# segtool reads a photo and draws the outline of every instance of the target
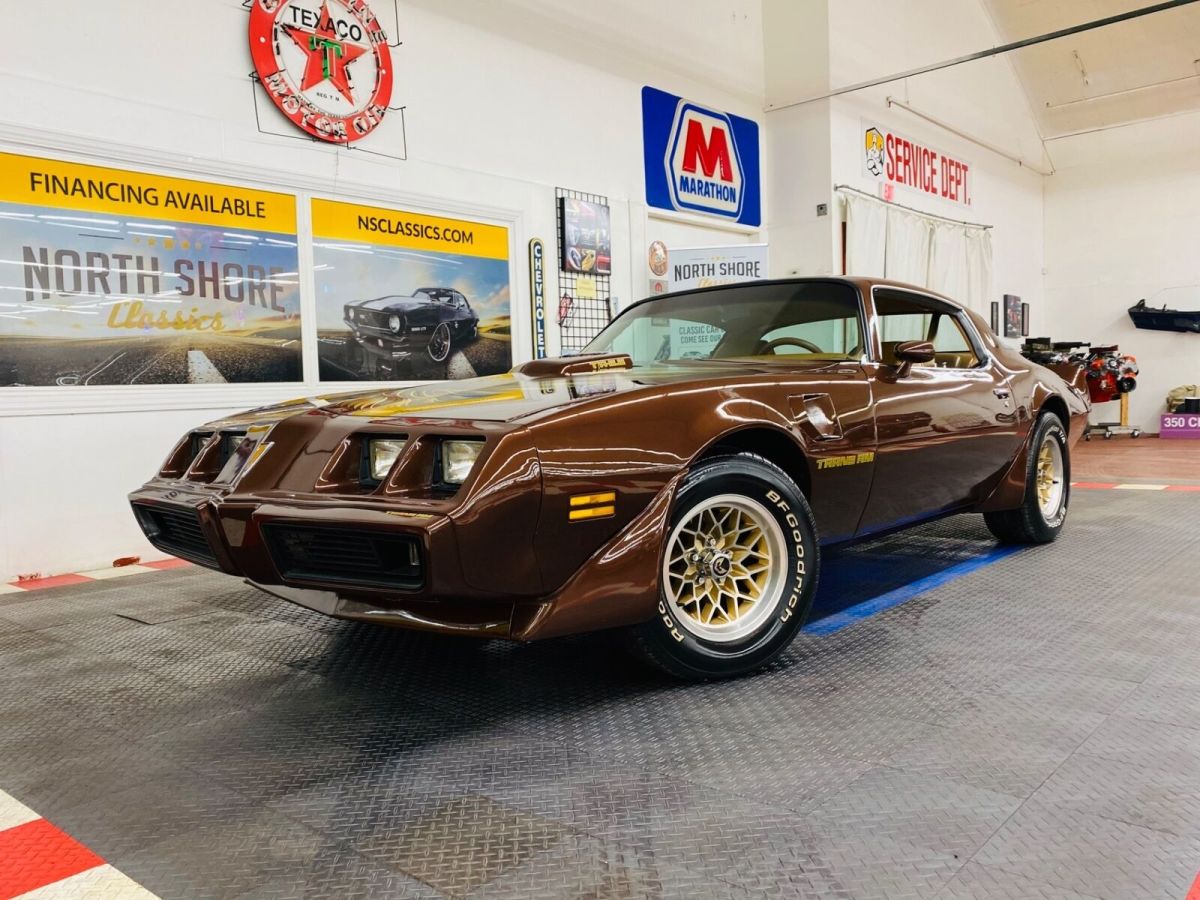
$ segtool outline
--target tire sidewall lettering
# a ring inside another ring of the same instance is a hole
[[[800,521],[789,505],[776,490],[768,490],[765,498],[783,514],[783,520],[790,538],[791,550],[796,556],[796,564],[794,568],[794,579],[785,589],[788,598],[782,603],[778,621],[783,624],[793,616],[803,594],[805,583],[806,569],[804,561],[805,553],[805,540],[800,528]]]

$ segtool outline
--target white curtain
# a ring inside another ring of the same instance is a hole
[[[870,277],[885,277],[885,254],[887,234],[887,207],[868,198],[844,193],[846,230],[846,268],[848,273]]]
[[[976,228],[967,230],[967,250],[968,290],[963,301],[972,309],[988,319],[993,288],[993,249],[990,230]]]
[[[891,279],[924,286],[928,281],[933,230],[931,221],[925,217],[894,207],[887,207],[887,216],[885,277]]]
[[[965,229],[957,224],[939,222],[934,225],[934,233],[929,260],[929,277],[926,287],[969,305],[967,293],[969,287],[967,253],[967,237]]]
[[[846,268],[848,274],[889,278],[928,288],[957,300],[965,306],[986,315],[992,292],[992,272],[993,256],[991,232],[988,228],[952,222],[904,209],[874,198],[845,192],[843,196],[846,219]]]

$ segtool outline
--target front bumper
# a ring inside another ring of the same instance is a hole
[[[360,501],[265,494],[225,496],[207,485],[156,480],[131,495],[130,502],[147,538],[160,550],[249,581],[263,589],[332,616],[453,632],[502,636],[510,633],[518,605],[532,603],[536,608],[541,582],[516,568],[495,574],[485,589],[467,579],[454,523],[447,511],[431,511]]]
[[[388,330],[366,328],[355,322],[344,320],[346,325],[351,329],[354,341],[369,355],[388,360],[400,361],[410,358],[418,348],[415,344],[418,337],[407,333],[398,335]],[[429,335],[422,335],[427,339]]]

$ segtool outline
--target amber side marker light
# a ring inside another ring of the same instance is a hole
[[[577,495],[570,497],[569,504],[571,508],[568,515],[570,521],[576,521],[615,516],[615,491],[594,494]]]

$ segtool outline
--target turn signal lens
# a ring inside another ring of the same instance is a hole
[[[463,483],[469,475],[484,445],[482,441],[444,441],[441,447],[442,473],[442,479],[444,483],[458,485]]]
[[[374,439],[369,442],[369,466],[371,478],[376,481],[383,481],[387,476],[407,443],[406,439]]]

